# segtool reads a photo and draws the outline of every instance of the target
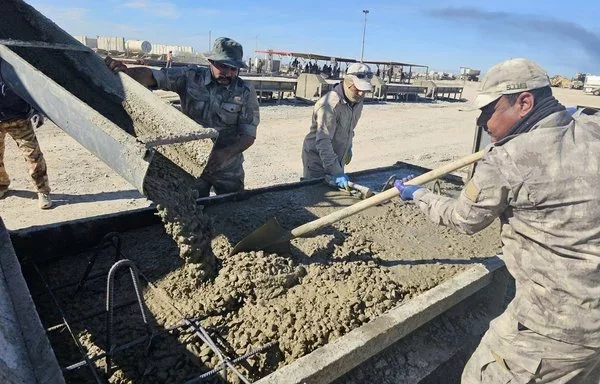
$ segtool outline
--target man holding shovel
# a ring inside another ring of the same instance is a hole
[[[540,66],[526,59],[510,59],[491,68],[483,79],[474,105],[482,111],[477,121],[490,135],[492,144],[486,147],[484,156],[458,199],[439,196],[422,187],[397,181],[395,185],[403,200],[413,200],[420,209],[435,222],[468,234],[479,232],[499,217],[502,225],[501,236],[505,264],[516,281],[516,295],[504,313],[490,323],[490,327],[464,369],[462,383],[599,383],[600,376],[600,187],[600,115],[572,117],[552,95],[549,78]]]
[[[303,179],[321,178],[326,176],[340,188],[347,189],[349,180],[343,169],[349,163],[352,157],[352,142],[354,131],[362,112],[364,97],[366,92],[372,89],[370,81],[373,75],[369,67],[362,63],[353,63],[349,68],[342,82],[320,99],[314,106],[310,130],[305,138],[302,151],[303,169]]]

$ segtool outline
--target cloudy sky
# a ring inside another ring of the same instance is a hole
[[[256,1],[252,0],[217,2],[190,0],[25,0],[72,35],[103,36],[122,36],[128,39],[142,39],[154,43],[193,46],[196,51],[207,51],[210,39],[226,35],[243,43],[246,58],[256,50],[270,49],[356,58],[360,58],[365,17],[363,10],[369,10],[366,26],[364,60],[398,61],[427,65],[433,70],[457,73],[462,65],[485,70],[499,61],[513,57],[527,57],[540,63],[551,75],[560,74],[571,77],[577,72],[600,74],[600,2],[573,0],[522,1],[506,0],[500,2],[429,0],[357,1]]]

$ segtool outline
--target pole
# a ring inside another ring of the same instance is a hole
[[[212,48],[211,45],[212,41],[211,36],[211,30],[209,30],[208,39],[208,49],[210,52]]]
[[[367,19],[367,15],[369,12],[369,10],[365,10],[367,9],[361,11],[365,14],[363,33],[362,40],[361,61],[361,63],[363,62],[364,52],[365,39],[366,29]]]

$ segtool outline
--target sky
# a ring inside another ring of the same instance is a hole
[[[102,36],[122,36],[128,39],[138,39],[160,44],[192,46],[196,52],[204,52],[210,49],[210,40],[225,35],[243,44],[245,58],[255,55],[253,51],[271,49],[360,59],[364,32],[364,60],[405,62],[429,66],[430,71],[458,73],[461,66],[485,71],[494,64],[509,58],[524,57],[538,62],[552,76],[558,74],[571,78],[578,72],[600,74],[600,2],[587,0],[545,0],[505,0],[500,2],[430,0],[358,1],[267,0],[255,1],[128,0],[25,0],[71,35]]]

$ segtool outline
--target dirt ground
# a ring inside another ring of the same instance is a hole
[[[10,191],[0,202],[0,215],[9,229],[15,229],[58,222],[128,210],[146,206],[151,204],[122,178],[52,123],[48,122],[36,130],[46,159],[55,207],[46,211],[38,209],[29,181],[25,164],[13,142],[8,138],[5,161],[12,182]],[[430,168],[471,153],[476,113],[458,111],[464,102],[432,102],[392,102],[365,105],[362,117],[357,127],[353,151],[355,156],[346,170],[350,172],[390,165],[400,160]],[[297,181],[301,175],[302,167],[300,156],[303,137],[308,131],[312,106],[272,105],[264,104],[261,108],[261,119],[256,143],[246,153],[245,167],[247,188]],[[556,97],[566,105],[585,105],[600,106],[600,97],[585,95],[581,90],[555,89]],[[473,99],[477,83],[466,82],[463,99]]]

